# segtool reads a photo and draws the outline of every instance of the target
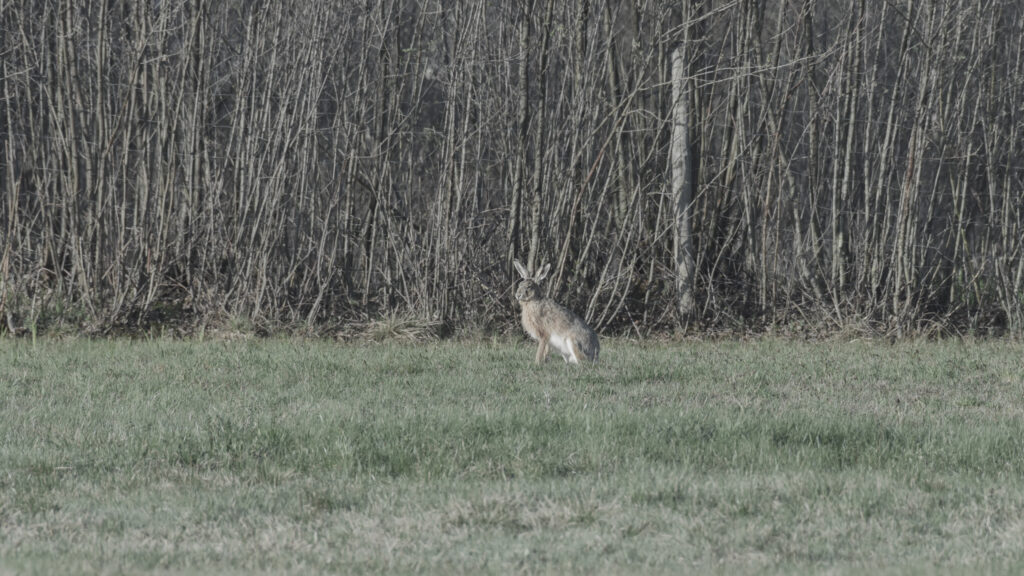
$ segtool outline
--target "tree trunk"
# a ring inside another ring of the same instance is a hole
[[[687,74],[687,42],[691,39],[687,38],[674,51],[672,57],[672,78],[673,104],[671,116],[672,126],[671,146],[672,196],[674,200],[674,235],[673,250],[676,273],[676,303],[681,322],[685,322],[694,312],[694,261],[691,228],[691,206],[695,182],[694,157],[697,148],[691,137],[694,112],[690,104],[692,81]]]

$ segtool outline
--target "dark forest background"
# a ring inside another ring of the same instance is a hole
[[[503,329],[515,321],[513,258],[535,267],[551,261],[550,292],[602,332],[643,334],[674,330],[867,330],[890,333],[1020,333],[1024,327],[1024,135],[1024,6],[1017,0],[678,0],[402,0],[317,2],[309,0],[0,0],[0,320],[8,334],[49,326],[98,333],[170,323],[194,327],[243,320],[258,328],[329,331],[392,317],[442,330]]]

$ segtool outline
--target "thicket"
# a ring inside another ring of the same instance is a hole
[[[0,314],[9,333],[45,324],[99,331],[171,321],[197,326],[238,318],[262,327],[304,327],[315,331],[398,315],[450,327],[507,325],[514,317],[512,259],[553,263],[550,290],[602,332],[764,326],[894,331],[1024,330],[1024,162],[1020,156],[1024,123],[1024,10],[1018,0],[733,0],[494,0],[268,1],[0,0]],[[692,198],[681,207],[670,160],[674,118],[684,118]],[[679,214],[685,215],[693,275],[690,306],[680,307]],[[673,53],[684,54],[683,84],[673,82]]]

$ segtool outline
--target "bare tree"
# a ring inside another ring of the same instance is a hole
[[[99,332],[174,323],[189,327],[236,322],[256,327],[324,331],[386,315],[407,315],[435,325],[500,327],[516,313],[505,293],[513,258],[555,262],[550,288],[600,330],[644,334],[678,325],[750,329],[778,323],[826,331],[851,326],[893,333],[1024,330],[1024,168],[1020,103],[1024,91],[1024,9],[1012,0],[881,3],[822,0],[716,3],[700,0],[600,0],[495,2],[395,0],[374,3],[242,2],[115,3],[67,2],[0,2],[0,330],[13,334],[47,326]]]

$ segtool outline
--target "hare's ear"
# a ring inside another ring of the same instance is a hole
[[[534,281],[539,283],[541,281],[546,277],[550,269],[550,263],[546,263],[537,273],[534,278]]]
[[[516,269],[520,275],[523,279],[529,279],[530,276],[527,270],[518,260],[514,260],[513,263]]]

